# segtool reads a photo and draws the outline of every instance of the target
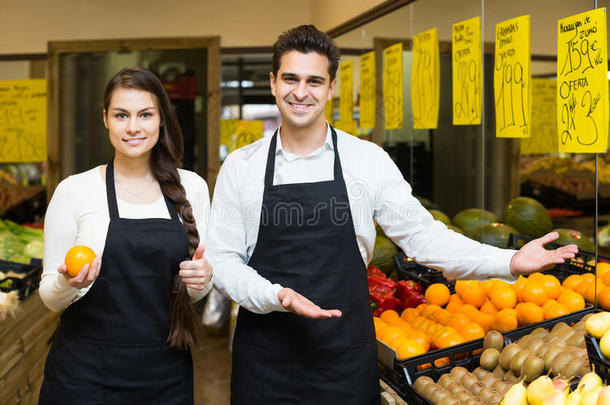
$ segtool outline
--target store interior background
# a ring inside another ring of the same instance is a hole
[[[404,42],[403,65],[404,127],[399,130],[383,130],[383,114],[377,114],[376,129],[359,131],[359,137],[379,141],[393,158],[417,195],[428,199],[451,217],[465,208],[482,208],[500,215],[507,202],[518,195],[527,194],[539,199],[547,208],[563,208],[575,211],[581,215],[553,218],[553,228],[575,228],[593,240],[596,222],[600,227],[610,222],[610,183],[604,183],[610,155],[600,154],[599,215],[595,211],[595,175],[575,168],[579,162],[594,160],[594,155],[568,155],[526,156],[520,154],[519,140],[496,138],[493,99],[493,45],[484,59],[484,125],[453,126],[451,113],[451,56],[441,50],[441,97],[438,129],[432,130],[413,130],[410,97],[411,60],[410,41],[416,33],[437,27],[440,42],[450,42],[452,24],[477,16],[482,16],[484,43],[493,44],[496,23],[528,13],[531,17],[532,74],[536,77],[556,77],[557,20],[595,8],[593,0],[483,0],[351,1],[347,0],[263,1],[252,2],[243,0],[220,2],[187,0],[178,4],[158,1],[92,2],[61,0],[50,2],[38,0],[34,2],[4,2],[0,8],[7,17],[0,27],[0,80],[48,78],[46,54],[48,41],[192,37],[220,37],[220,105],[218,118],[235,118],[265,121],[265,134],[270,135],[279,122],[279,115],[269,92],[270,47],[280,32],[303,23],[312,23],[322,30],[332,30],[374,8],[391,3],[405,5],[370,22],[334,36],[343,53],[342,61],[354,61],[354,118],[358,120],[359,56],[374,49],[377,53],[377,70],[381,72],[381,56],[383,48],[400,41]],[[101,121],[101,92],[108,78],[121,67],[135,64],[162,67],[171,70],[172,65],[192,70],[198,78],[205,76],[205,52],[168,50],[159,52],[110,52],[66,56],[63,65],[66,87],[62,89],[62,134],[72,140],[61,145],[64,151],[62,177],[107,161],[110,148]],[[201,351],[200,364],[215,364],[215,368],[198,376],[209,387],[198,392],[200,403],[223,403],[221,397],[227,393],[230,368],[224,340],[213,340]],[[191,167],[206,176],[206,88],[203,80],[197,80],[196,96],[189,112],[194,135]],[[557,173],[541,172],[567,184],[574,182],[585,186],[572,192],[532,186],[527,171],[536,160],[550,156],[563,159],[566,170]],[[334,115],[337,119],[340,82],[336,84]],[[381,103],[383,87],[378,74],[377,99]],[[30,181],[33,187],[40,186],[40,176],[33,175]],[[610,0],[599,0],[598,7],[609,7]],[[36,164],[32,173],[44,171],[44,165]],[[219,162],[226,156],[226,150],[219,149]]]

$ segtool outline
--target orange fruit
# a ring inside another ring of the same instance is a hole
[[[456,313],[451,316],[448,320],[446,324],[446,325],[455,329],[458,330],[465,325],[471,322],[470,318],[464,314],[460,313]]]
[[[425,303],[421,303],[423,304],[420,304],[415,308],[418,314],[421,314],[422,310],[428,305]]]
[[[475,313],[477,314],[473,314],[473,316],[472,320],[477,323],[484,329],[485,333],[492,329],[493,326],[494,316],[480,312]]]
[[[546,320],[554,318],[560,316],[568,314],[569,312],[565,306],[561,304],[557,303],[549,305],[545,310],[544,308],[544,319]]]
[[[495,288],[491,295],[491,301],[496,308],[501,309],[514,308],[517,302],[516,293],[511,288],[507,287],[501,287],[499,288]]]
[[[464,293],[468,291],[471,286],[475,284],[478,284],[478,282],[473,280],[456,280],[455,285],[455,289],[456,293],[459,297],[463,299],[463,297]]]
[[[610,285],[610,272],[608,272],[601,276],[603,281],[605,285]]]
[[[445,284],[439,283],[434,283],[427,288],[425,292],[425,298],[428,303],[435,304],[441,306],[445,306],[449,301],[450,296],[450,292],[448,288]]]
[[[542,306],[543,310],[545,310],[550,306],[558,303],[557,302],[557,301],[553,299],[548,299]]]
[[[575,292],[584,297],[585,296],[587,291],[594,283],[593,281],[586,280],[582,279],[584,280],[582,282],[578,284],[574,291]]]
[[[466,315],[470,320],[474,320],[473,318],[480,312],[477,308],[470,304],[464,304],[458,311],[458,313]]]
[[[595,302],[595,298],[596,292],[597,292],[598,297],[600,293],[602,288],[605,287],[602,282],[597,285],[597,291],[595,284],[591,283],[584,296],[586,302],[593,304]]]
[[[390,342],[391,342],[398,338],[404,338],[404,333],[401,329],[397,327],[390,326],[386,328],[385,329],[385,333],[382,335],[381,340],[385,342],[386,344],[391,345]]]
[[[582,279],[586,281],[592,282],[595,280],[595,276],[593,273],[585,272],[587,273],[583,273],[581,277],[582,277]]]
[[[528,276],[528,280],[531,281],[541,281],[544,275],[545,274],[539,273],[541,272],[537,272],[533,273]]]
[[[492,302],[488,299],[487,299],[480,309],[480,312],[488,314],[492,314],[498,311],[497,310],[497,309]]]
[[[423,347],[426,352],[428,351],[430,347],[431,341],[430,337],[423,332],[419,331],[413,331],[408,335],[408,339],[414,341],[418,343]]]
[[[434,320],[439,323],[444,325],[446,322],[452,315],[450,312],[444,309],[443,309],[436,311],[433,315],[433,320]]]
[[[401,313],[400,318],[406,322],[411,322],[418,316],[415,308],[407,308]]]
[[[528,279],[522,276],[519,276],[517,280],[518,281],[511,285],[511,287],[515,292],[518,302],[522,301],[522,291]]]
[[[543,283],[539,282],[528,280],[522,291],[522,297],[523,301],[532,303],[538,305],[543,305],[547,298],[547,293],[545,289]],[[533,274],[539,274],[538,272]]]
[[[450,299],[450,300],[446,307],[446,310],[451,313],[456,313],[463,304],[463,303],[460,299],[459,301]]]
[[[67,270],[68,274],[72,277],[77,276],[85,265],[89,264],[90,265],[96,256],[94,251],[89,247],[80,245],[76,245],[69,249],[65,257],[65,263]]]
[[[454,331],[442,334],[433,341],[434,346],[440,349],[453,346],[459,344],[464,343],[464,338],[460,336],[457,332]]]
[[[605,310],[610,310],[610,286],[606,286],[601,289],[598,294],[598,306],[599,306]]]
[[[606,274],[610,272],[610,263],[604,262],[598,262],[596,266],[596,276],[598,277],[602,277]]]
[[[388,324],[392,324],[396,321],[400,320],[400,318],[397,312],[393,310],[386,310],[381,314],[380,319]]]
[[[569,290],[565,290],[560,296],[557,301],[560,304],[564,305],[568,310],[570,312],[581,310],[585,308],[585,303],[584,298],[580,295],[574,292]]]
[[[439,306],[435,304],[426,304],[428,305],[424,308],[422,310],[420,314],[425,317],[430,319],[433,314],[438,310],[441,309],[440,306]]]
[[[555,276],[551,275],[544,275],[542,279],[542,283],[547,293],[548,298],[555,299],[558,297],[561,292],[562,287],[559,281]]]
[[[493,329],[497,330],[501,332],[506,332],[517,328],[518,326],[517,311],[514,309],[503,309],[494,315]]]
[[[492,281],[494,280],[487,280],[483,281],[480,281],[479,284],[484,293],[488,295],[489,293],[489,291],[492,285]]]
[[[485,330],[478,324],[474,322],[470,322],[464,326],[460,329],[458,329],[458,333],[463,337],[465,341],[468,341],[484,337],[485,335]]]
[[[404,359],[422,354],[426,352],[423,346],[416,342],[405,338],[402,342],[400,342],[397,348],[397,354],[399,359]]]
[[[483,290],[478,283],[474,283],[468,287],[468,291],[461,296],[461,298],[465,304],[469,304],[479,309],[484,304],[486,297],[486,295]]]
[[[516,306],[517,316],[519,325],[528,325],[533,323],[542,322],[544,319],[544,313],[543,309],[539,306],[535,304],[530,302],[521,303]]]
[[[569,276],[563,281],[562,286],[567,289],[571,290],[575,290],[575,289],[582,281],[582,280],[581,276],[577,274],[574,274]]]

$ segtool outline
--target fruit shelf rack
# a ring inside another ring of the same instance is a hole
[[[585,342],[587,350],[588,357],[591,364],[597,374],[601,377],[605,384],[610,384],[610,361],[605,357],[600,348],[598,339],[597,339],[586,332],[585,337]]]
[[[37,289],[39,284],[42,270],[42,263],[40,259],[32,259],[29,264],[16,263],[8,261],[0,260],[0,272],[4,274],[4,276],[0,276],[0,291],[5,292],[18,291],[20,300],[23,301]]]
[[[451,347],[430,352],[403,360],[398,360],[393,349],[378,340],[378,367],[381,378],[389,385],[404,399],[411,405],[427,405],[432,404],[419,395],[412,386],[416,379],[421,376],[427,376],[437,381],[441,375],[450,372],[452,368],[460,366],[472,371],[479,365],[484,339],[480,338]],[[505,346],[514,342],[538,328],[549,329],[561,322],[571,324],[580,321],[585,315],[595,312],[594,307],[589,306],[585,309],[545,321],[518,328],[503,334]]]
[[[397,270],[398,278],[401,280],[411,280],[416,282],[421,285],[425,291],[431,284],[440,283],[447,285],[451,294],[455,293],[455,280],[447,280],[441,272],[421,265],[407,257],[403,251],[394,256],[394,260]]]

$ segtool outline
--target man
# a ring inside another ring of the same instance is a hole
[[[216,286],[240,305],[233,349],[232,404],[380,404],[376,359],[376,346],[366,278],[366,263],[371,259],[375,237],[374,218],[402,249],[421,263],[441,269],[450,277],[487,279],[494,276],[513,279],[515,275],[547,268],[574,256],[577,251],[574,245],[547,252],[542,246],[558,236],[550,234],[525,246],[518,253],[480,244],[449,230],[442,223],[435,221],[411,194],[411,189],[387,154],[380,147],[330,127],[325,120],[324,107],[333,94],[339,54],[335,44],[327,35],[309,25],[295,28],[281,35],[273,48],[273,71],[270,75],[272,92],[282,116],[281,128],[273,135],[232,153],[225,161],[216,183],[208,241],[208,256],[214,267]]]

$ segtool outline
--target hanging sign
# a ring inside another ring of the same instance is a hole
[[[348,61],[340,64],[340,88],[339,111],[341,124],[344,130],[355,127],[355,123],[353,123],[353,61]]]
[[[39,162],[47,160],[47,83],[45,79],[0,81],[0,162]]]
[[[384,50],[384,99],[385,121],[385,129],[400,129],[403,125],[403,79],[402,81],[403,73],[403,47],[402,43],[398,43],[389,47]]]
[[[454,24],[452,31],[452,67],[453,89],[453,125],[476,125],[481,123],[482,107],[482,77],[481,73],[482,63],[481,17],[476,17],[471,19]]]
[[[557,95],[557,121],[560,152],[575,153],[604,153],[607,147],[609,112],[608,97],[606,19],[605,7],[563,19],[558,21]]]
[[[438,34],[436,28],[414,35],[413,46],[413,54],[411,84],[411,99],[413,114],[413,125],[414,129],[436,129],[438,124],[440,83],[439,62],[439,53]]]
[[[360,128],[365,129],[371,129],[375,127],[376,101],[376,77],[375,56],[375,52],[373,51],[365,54],[360,57],[360,99],[359,97]]]
[[[532,90],[531,125],[530,137],[521,139],[521,154],[535,154],[558,153],[557,123],[556,80],[544,78],[532,78],[531,85]]]
[[[220,126],[221,134],[219,142],[227,147],[228,153],[254,142],[262,138],[264,129],[263,121],[249,121],[233,119],[223,119]]]

